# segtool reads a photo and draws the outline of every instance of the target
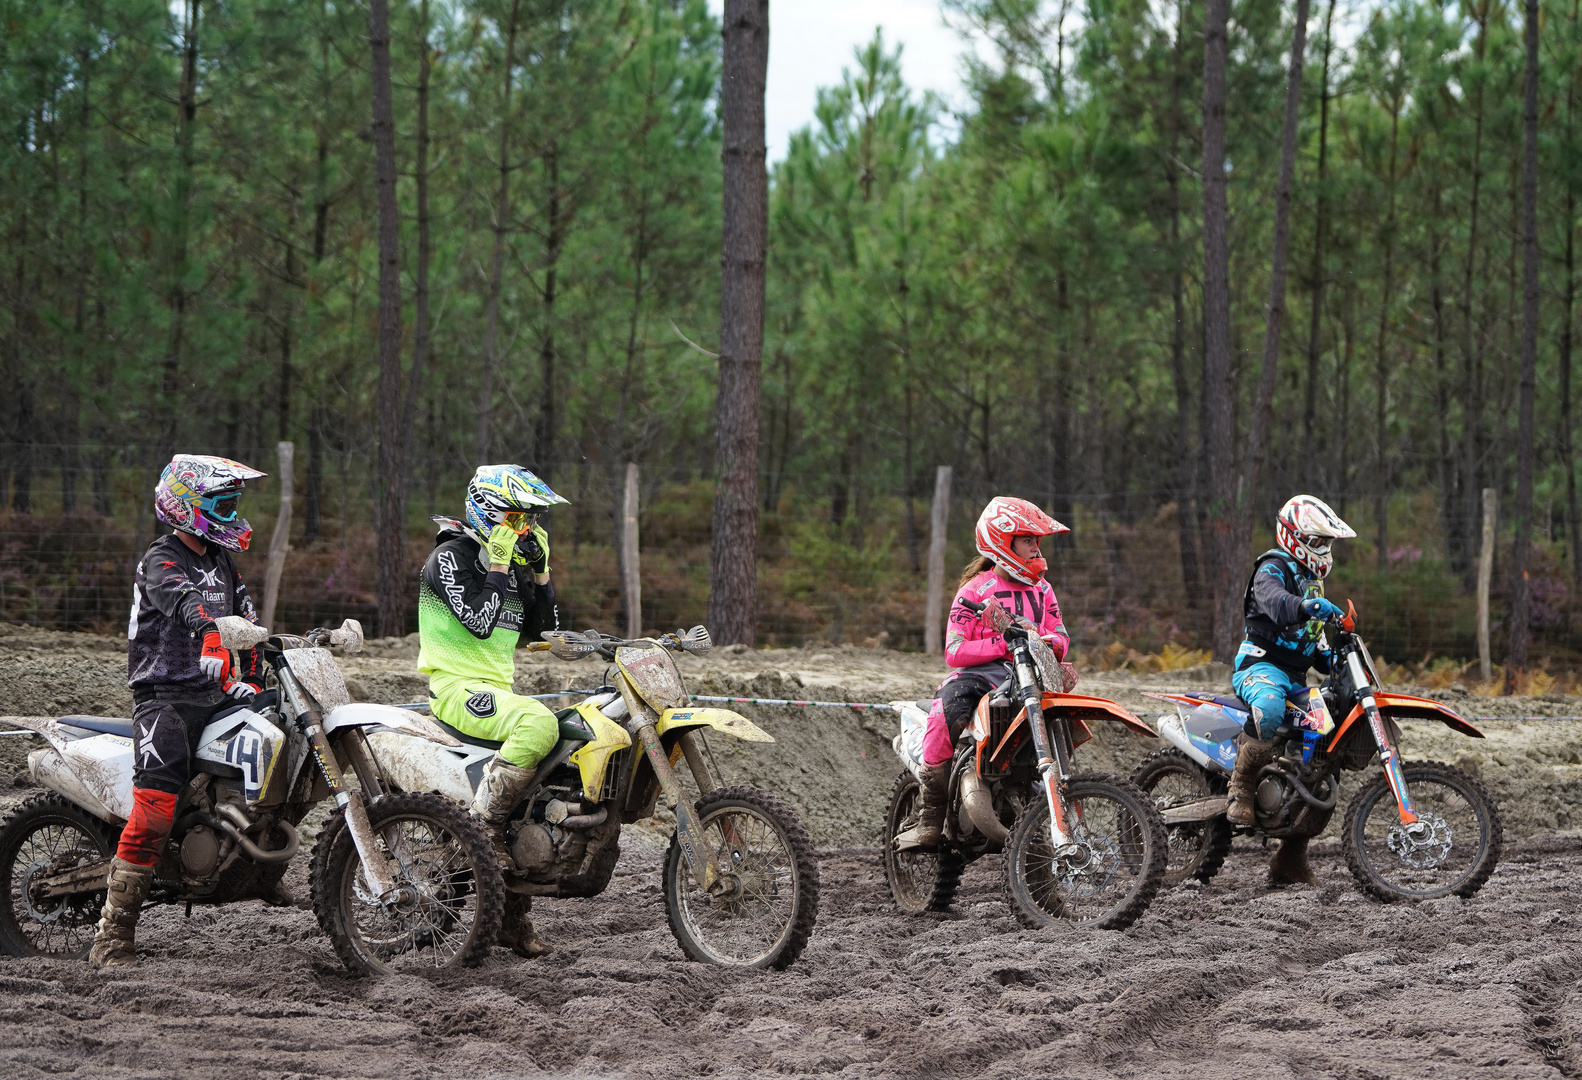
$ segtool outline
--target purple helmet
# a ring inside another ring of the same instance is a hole
[[[237,502],[247,480],[264,478],[267,474],[226,458],[216,456],[177,454],[163,471],[154,492],[156,516],[166,525],[234,552],[246,551],[250,543],[251,528],[248,522],[238,516]]]

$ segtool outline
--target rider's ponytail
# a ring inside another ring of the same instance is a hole
[[[995,565],[994,561],[987,556],[977,555],[963,569],[962,576],[958,584],[958,589],[965,586],[974,578],[985,571],[993,569]]]

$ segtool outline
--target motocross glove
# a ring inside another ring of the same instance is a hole
[[[198,663],[203,674],[224,686],[230,681],[231,667],[231,653],[221,644],[221,636],[218,631],[209,631],[203,635],[202,646]]]
[[[1007,644],[1015,642],[1027,640],[1031,635],[1026,627],[1021,625],[1011,625],[1001,632],[1002,636]]]
[[[489,534],[484,545],[485,558],[489,566],[510,566],[518,538],[518,533],[508,525],[495,525]]]
[[[1343,618],[1344,613],[1340,608],[1327,599],[1320,597],[1315,597],[1302,601],[1301,606],[1304,612],[1310,617],[1326,621]]]
[[[226,694],[239,701],[247,701],[259,692],[260,688],[252,684],[238,680],[230,683],[223,688]]]
[[[527,565],[531,573],[538,577],[549,574],[548,556],[549,548],[547,533],[542,526],[535,523],[519,542],[517,549],[517,559]]]

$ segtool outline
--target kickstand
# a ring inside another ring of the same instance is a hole
[[[190,899],[186,901],[185,910],[185,918],[190,919],[192,911],[192,902]]]

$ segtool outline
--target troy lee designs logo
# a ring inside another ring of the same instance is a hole
[[[446,596],[447,603],[455,616],[470,630],[476,633],[487,633],[494,625],[496,612],[502,599],[497,593],[478,610],[469,609],[465,597],[465,588],[457,579],[458,566],[453,552],[441,551],[438,555],[439,579]]]

